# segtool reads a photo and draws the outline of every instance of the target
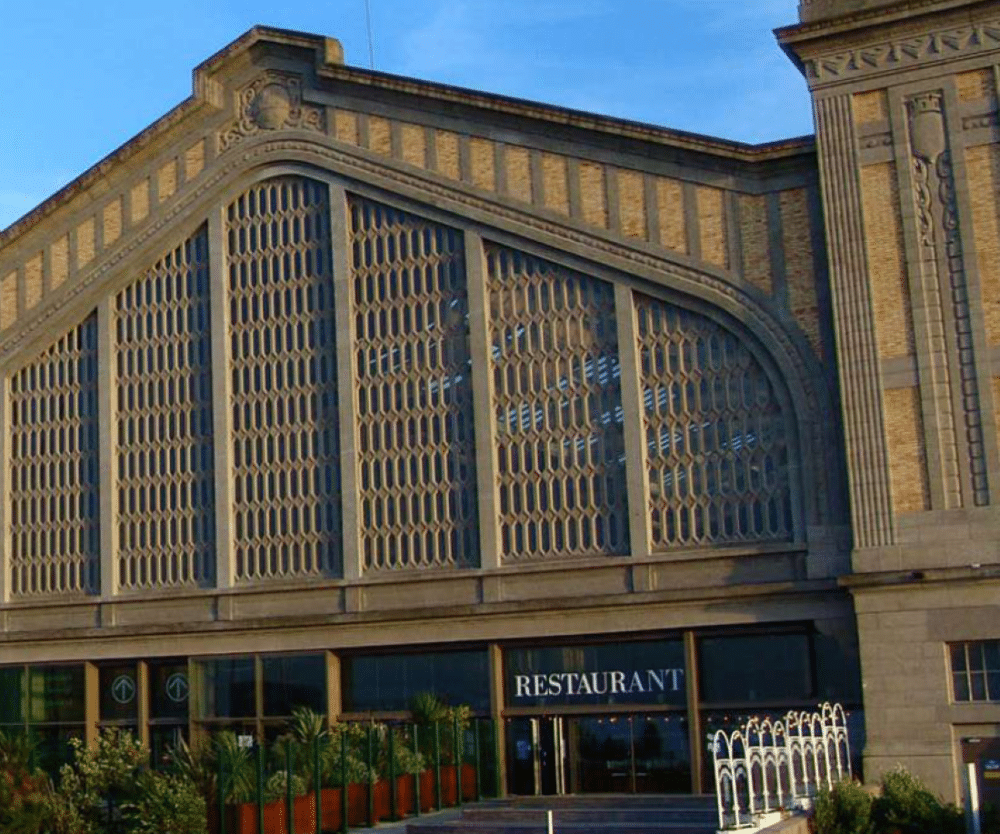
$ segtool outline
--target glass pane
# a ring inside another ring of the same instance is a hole
[[[961,643],[959,644],[954,644],[950,646],[951,662],[953,672],[965,671],[967,669],[965,649],[965,644]]]
[[[106,666],[99,668],[100,709],[100,721],[135,720],[138,714],[138,699],[136,670],[134,664]]]
[[[263,659],[264,714],[270,716],[290,716],[294,708],[305,707],[320,713],[326,713],[326,661],[323,655],[308,656],[272,657]]]
[[[31,729],[31,737],[37,744],[35,753],[37,765],[52,777],[57,777],[59,770],[63,765],[71,762],[73,758],[71,749],[68,742],[72,738],[83,738],[84,734],[82,727],[36,727]]]
[[[986,696],[985,675],[980,672],[970,672],[971,694],[972,701],[983,701],[987,700]]]
[[[180,740],[188,741],[188,728],[186,724],[155,726],[150,727],[150,738],[151,760],[152,766],[156,769],[166,769],[170,763],[170,752],[179,745]]]
[[[203,718],[256,717],[254,660],[250,658],[228,658],[219,660],[203,661],[198,664],[201,671]]]
[[[149,666],[151,715],[152,719],[171,718],[187,719],[189,706],[188,663],[182,660],[150,662]]]
[[[381,655],[343,658],[342,664],[344,687],[345,710],[351,712],[408,710],[414,696],[423,692],[431,693],[452,705],[467,704],[476,711],[489,711],[489,677],[485,651],[428,653],[416,655]]]
[[[967,673],[963,672],[953,673],[954,700],[958,702],[970,701],[970,691]]]
[[[642,793],[688,793],[691,788],[690,753],[687,716],[679,715],[656,716],[636,717],[633,722],[634,750],[636,774],[636,791]]]
[[[1000,671],[996,672],[989,672],[987,675],[988,699],[992,701],[1000,701]]]
[[[968,643],[969,666],[971,670],[980,671],[984,669],[983,644],[978,642]]]
[[[24,666],[0,668],[0,723],[6,724],[11,723],[20,723],[24,721],[23,696],[23,678]]]
[[[681,640],[507,650],[504,654],[504,673],[508,704],[516,707],[560,704],[573,705],[590,704],[594,705],[627,703],[684,705],[686,701],[684,650]]]
[[[984,652],[986,669],[990,671],[1000,671],[1000,641],[989,641],[983,644],[984,648]]]
[[[579,793],[628,793],[633,791],[631,767],[631,728],[629,719],[618,717],[586,718],[569,720],[570,726],[568,736],[570,751],[570,765],[573,782],[573,791]]]
[[[80,665],[68,666],[34,667],[29,668],[29,722],[67,723],[84,721],[84,667]]]
[[[812,680],[809,637],[805,633],[702,638],[699,642],[700,683],[702,700],[707,703],[760,703],[770,701],[806,700],[814,696]]]

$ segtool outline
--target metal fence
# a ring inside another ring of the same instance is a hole
[[[305,741],[286,735],[267,743],[254,742],[240,750],[216,756],[214,802],[209,811],[211,831],[217,834],[317,834],[372,826],[382,820],[395,820],[499,794],[499,754],[495,721],[473,718],[467,722],[451,721],[428,724],[342,723],[333,731]]]
[[[720,831],[755,827],[763,814],[788,809],[815,795],[822,788],[831,788],[835,782],[852,777],[847,721],[843,706],[823,703],[816,712],[790,711],[780,720],[752,718],[746,725],[730,733],[720,729],[713,737],[714,769]]]

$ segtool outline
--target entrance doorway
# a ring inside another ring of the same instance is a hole
[[[975,765],[980,808],[991,806],[995,809],[1000,809],[1000,737],[984,737],[982,738],[966,738],[962,740],[962,753],[963,763]]]
[[[512,793],[526,795],[609,793],[690,793],[691,773],[687,719],[683,714],[668,713],[655,715],[588,715],[527,717],[511,719],[507,725],[509,773],[509,786]]]

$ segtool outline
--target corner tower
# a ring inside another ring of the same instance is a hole
[[[852,576],[842,581],[853,590],[859,626],[867,724],[866,779],[902,762],[945,795],[958,796],[962,761],[980,755],[968,739],[992,736],[1000,722],[1000,669],[991,669],[1000,637],[1000,462],[997,433],[1000,390],[1000,118],[997,105],[1000,10],[995,3],[964,0],[800,0],[800,24],[777,31],[779,42],[805,74],[813,96],[837,344],[854,535]]]

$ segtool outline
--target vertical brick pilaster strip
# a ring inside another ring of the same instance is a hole
[[[362,574],[361,524],[360,509],[356,383],[353,352],[355,325],[353,316],[351,251],[347,194],[341,185],[330,185],[331,238],[335,313],[336,352],[340,437],[342,532],[342,575],[345,580],[358,580]],[[348,608],[358,607],[349,601]]]
[[[865,249],[856,142],[853,133],[850,96],[840,95],[817,99],[814,104],[824,202],[834,319],[838,348],[837,360],[842,392],[852,518],[856,549],[887,546],[895,542],[895,527],[892,512],[877,347]]]
[[[117,406],[115,372],[114,296],[109,294],[101,300],[97,310],[98,396],[100,554],[100,588],[102,598],[109,599],[118,594],[117,477]]]
[[[500,569],[503,558],[498,521],[496,438],[493,400],[490,326],[491,314],[486,286],[485,252],[482,238],[478,233],[467,231],[465,237],[466,272],[470,321],[469,329],[472,375],[480,544],[480,566],[485,569]]]
[[[225,227],[225,209],[220,207],[210,213],[208,222],[210,335],[212,374],[212,398],[215,507],[216,587],[221,589],[234,587],[236,579],[233,540],[231,377],[230,348],[230,319],[228,301],[229,282]]]
[[[630,547],[633,558],[641,559],[648,557],[651,551],[648,470],[645,452],[645,429],[643,415],[643,395],[635,311],[631,289],[627,284],[615,283],[615,310],[617,322],[619,355],[621,367],[621,397],[624,421],[624,435]]]

